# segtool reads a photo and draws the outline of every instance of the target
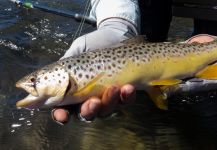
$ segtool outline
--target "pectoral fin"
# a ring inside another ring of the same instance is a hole
[[[92,91],[96,86],[97,81],[102,78],[102,76],[105,74],[103,73],[102,73],[97,76],[90,82],[84,87],[80,89],[72,95],[75,96],[81,97],[87,95],[91,92],[92,92]]]
[[[210,65],[205,68],[196,74],[196,77],[199,78],[207,79],[212,80],[216,80],[217,78],[217,64],[213,64],[215,65]]]
[[[163,80],[155,80],[150,82],[149,85],[154,86],[169,85],[174,85],[178,84],[182,82],[182,80],[176,79],[165,79]]]
[[[168,108],[168,106],[167,95],[161,91],[159,87],[150,87],[147,91],[148,94],[158,108],[165,110],[169,109]]]

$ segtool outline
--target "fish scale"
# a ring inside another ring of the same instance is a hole
[[[176,84],[182,79],[186,78],[193,77],[200,71],[217,60],[217,41],[213,41],[205,44],[186,44],[164,43],[137,43],[123,44],[120,46],[87,52],[78,56],[70,57],[60,60],[37,71],[17,82],[17,86],[23,88],[30,94],[39,91],[44,91],[39,89],[47,83],[53,86],[46,89],[48,90],[41,95],[46,95],[46,98],[50,96],[48,93],[56,92],[52,95],[53,97],[46,101],[47,105],[55,100],[51,105],[62,105],[76,103],[84,101],[87,98],[95,95],[100,96],[107,86],[113,85],[115,84],[120,86],[129,83],[139,87],[143,87],[145,90],[155,85]],[[34,87],[27,87],[32,84],[22,84],[25,83],[32,83],[31,78],[35,78],[39,83],[34,83]],[[18,106],[23,106],[27,100],[23,99]],[[45,80],[45,76],[52,79]],[[211,70],[215,70],[214,66]],[[59,96],[55,93],[60,93]],[[50,83],[51,81],[55,83]]]

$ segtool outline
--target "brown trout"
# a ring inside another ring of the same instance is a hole
[[[17,107],[34,108],[44,106],[59,106],[80,103],[92,96],[98,96],[100,97],[106,88],[112,85],[116,85],[120,86],[129,83],[135,86],[136,88],[145,90],[157,106],[162,109],[167,109],[167,98],[161,87],[177,85],[182,82],[183,79],[190,78],[217,79],[217,65],[212,65],[217,59],[217,42],[216,40],[212,42],[201,44],[190,44],[160,43],[130,43],[115,47],[86,52],[78,56],[70,57],[60,60],[52,64],[46,66],[24,77],[16,83],[16,87],[22,88],[30,94],[27,97],[17,102]]]

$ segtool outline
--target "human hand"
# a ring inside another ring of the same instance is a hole
[[[81,105],[79,111],[80,115],[79,113],[80,118],[82,115],[82,119],[87,120],[92,120],[94,117],[99,116],[104,116],[108,115],[113,112],[113,111],[117,105],[121,103],[126,104],[127,104],[135,100],[136,95],[134,86],[128,84],[121,87],[112,86],[106,89],[102,97],[92,97],[87,100],[83,103]],[[54,120],[60,124],[65,123],[69,120],[70,111],[70,107],[60,107],[52,110],[51,114],[53,119]]]
[[[217,38],[215,37],[217,36],[214,36],[206,34],[198,34],[200,35],[196,35],[192,37],[185,41],[185,42],[190,44],[195,42],[199,43],[203,43],[212,41]]]

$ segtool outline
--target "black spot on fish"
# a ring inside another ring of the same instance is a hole
[[[68,65],[68,69],[71,69],[72,66],[70,65]]]
[[[82,74],[81,73],[77,76],[80,78],[82,78]]]
[[[132,49],[136,50],[139,48],[135,47]]]
[[[59,82],[60,83],[61,83],[60,79]]]
[[[46,81],[48,79],[46,75],[44,78]]]
[[[57,75],[60,76],[60,74]]]
[[[88,80],[89,79],[89,75],[86,74],[85,76]]]
[[[58,68],[55,68],[55,71],[58,71]]]
[[[97,68],[98,69],[100,70],[101,68],[102,67],[98,65]]]
[[[64,63],[66,62],[62,62],[62,65],[66,64]]]
[[[120,66],[118,66],[118,69],[121,70],[123,68]]]

